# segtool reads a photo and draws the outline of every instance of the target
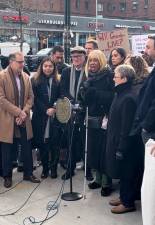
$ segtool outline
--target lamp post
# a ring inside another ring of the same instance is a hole
[[[20,50],[22,53],[23,49],[23,26],[22,21],[21,8],[19,7],[18,11],[19,15],[20,27]]]
[[[70,43],[71,45],[70,40],[71,42],[70,33],[70,0],[65,0],[65,13],[64,18],[65,16],[64,20],[65,18],[64,32],[63,37],[64,35],[64,46],[65,58],[65,62],[69,63],[70,61]]]
[[[96,34],[98,30],[98,0],[96,0],[96,16],[95,29]]]

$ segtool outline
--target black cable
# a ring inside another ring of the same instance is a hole
[[[48,211],[46,216],[43,220],[37,221],[36,220],[33,216],[27,217],[23,220],[23,225],[27,225],[24,223],[28,220],[31,224],[37,224],[42,225],[47,221],[54,217],[58,212],[61,202],[61,195],[62,195],[64,191],[64,185],[65,187],[66,178],[62,183],[59,193],[57,198],[52,205],[49,204],[53,202],[51,201],[49,201],[46,208],[47,208]],[[73,125],[72,129],[69,149],[71,150],[72,144],[73,136],[75,125],[74,120],[75,122],[76,118],[75,116],[73,123]],[[70,160],[71,152],[69,152],[69,155],[67,163],[67,168],[68,170]],[[56,211],[53,215],[49,217],[49,215],[52,210],[56,210]],[[60,198],[60,202],[59,200]],[[57,203],[58,201],[58,205]]]
[[[4,194],[14,189],[21,183],[22,183],[23,180],[20,181],[12,187],[11,188],[6,190],[2,192],[0,192],[0,195]]]
[[[67,180],[65,179],[62,184],[60,191],[57,198],[53,204],[51,205],[50,206],[51,200],[47,205],[47,209],[48,211],[46,217],[41,221],[35,221],[35,218],[31,216],[24,219],[23,224],[25,225],[25,221],[28,220],[33,224],[38,224],[42,225],[44,223],[48,220],[55,216],[58,212],[59,206],[60,208],[61,199],[61,195],[63,194],[65,182]],[[32,191],[29,196],[23,204],[15,211],[11,213],[5,214],[0,214],[0,218],[2,216],[9,216],[14,215],[20,211],[26,204],[28,202],[32,195],[35,191],[40,185],[43,181],[43,179]],[[14,186],[8,190],[5,191],[0,193],[1,194],[3,194],[10,191],[19,185],[22,181],[22,180],[19,182]],[[70,148],[70,150],[72,146],[72,142],[74,130],[75,127],[73,122],[73,126],[71,136]],[[52,216],[48,217],[50,212],[53,210],[57,210],[56,211]],[[69,166],[69,163],[71,154],[69,151],[69,155],[67,165],[67,170]],[[60,202],[56,205],[56,204],[58,201],[60,197]],[[62,136],[65,134],[63,132],[63,134]],[[75,118],[74,121],[76,118],[75,116]],[[62,139],[62,137],[60,138]]]
[[[44,223],[48,220],[55,216],[58,212],[59,206],[60,208],[61,199],[62,198],[60,198],[62,194],[64,190],[64,188],[65,180],[64,180],[61,186],[61,188],[57,198],[54,202],[50,201],[48,203],[46,208],[48,211],[46,216],[43,220],[37,221],[36,220],[33,216],[27,217],[23,220],[23,225],[27,225],[25,223],[27,219],[31,224],[38,224],[42,225]],[[53,210],[57,210],[56,211],[53,215],[49,217],[49,213]],[[60,199],[60,202],[59,200]]]
[[[26,204],[32,195],[35,191],[40,185],[43,181],[42,181],[38,184],[37,185],[32,191],[29,196],[23,204],[15,211],[11,213],[5,214],[0,214],[0,217],[5,216],[9,216],[14,215],[22,209]]]

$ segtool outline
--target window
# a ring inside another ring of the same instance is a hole
[[[86,1],[85,2],[85,8],[88,12],[89,8],[89,4],[88,0]]]
[[[144,4],[147,5],[149,4],[149,0],[144,0]]]
[[[144,9],[147,9],[149,4],[149,0],[144,0]]]
[[[116,8],[115,5],[111,4],[113,3],[108,3],[107,5],[107,9],[109,12],[113,12],[115,9]]]
[[[137,1],[133,1],[132,4],[132,9],[137,11],[138,9],[138,3],[139,5],[138,0]]]
[[[80,8],[80,0],[76,0],[75,4],[75,8],[78,9]]]
[[[120,11],[126,11],[126,2],[120,2]]]
[[[103,12],[104,8],[104,7],[103,3],[98,3],[97,8],[98,12]]]

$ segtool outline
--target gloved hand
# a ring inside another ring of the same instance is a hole
[[[123,160],[124,158],[123,153],[119,148],[116,152],[116,160]]]

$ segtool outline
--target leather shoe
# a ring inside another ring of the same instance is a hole
[[[41,177],[42,179],[46,179],[48,176],[49,175],[48,172],[44,172],[46,173],[42,172]]]
[[[23,180],[29,181],[33,183],[40,183],[40,180],[33,175],[29,176],[25,176],[24,175]]]
[[[91,189],[97,189],[101,187],[102,186],[98,183],[94,181],[94,182],[88,184],[88,187]]]
[[[71,172],[71,174],[70,176],[70,172],[66,171],[67,172],[63,174],[61,178],[63,180],[68,180],[70,177],[75,175],[74,171]]]
[[[111,212],[115,214],[121,214],[135,211],[136,210],[135,206],[131,207],[126,207],[122,204],[119,205],[111,209]]]
[[[111,187],[102,187],[101,192],[101,196],[102,196],[106,197],[110,195],[112,191]]]
[[[116,198],[118,199],[113,199],[109,201],[109,204],[112,206],[117,206],[123,203],[121,202],[120,198]]]
[[[4,180],[4,187],[9,188],[12,186],[12,178],[10,177],[5,177]]]

